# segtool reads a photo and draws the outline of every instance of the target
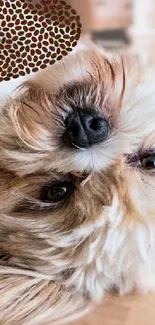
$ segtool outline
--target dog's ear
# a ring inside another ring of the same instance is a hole
[[[33,156],[34,159],[37,154],[41,155],[46,152],[52,151],[52,147],[54,142],[53,138],[52,138],[55,127],[51,114],[50,106],[49,101],[43,90],[41,90],[36,87],[30,82],[23,84],[17,97],[12,99],[8,100],[5,106],[1,108],[0,117],[0,165],[17,170],[19,168],[14,165],[16,161],[21,161],[21,164],[30,158],[30,153],[32,158],[32,153],[36,153]],[[37,161],[40,158],[36,157]]]
[[[83,313],[89,304],[86,298],[82,298],[80,294],[68,290],[61,284],[45,279],[43,275],[33,276],[35,275],[25,276],[24,271],[22,276],[22,270],[18,270],[1,266],[0,267],[0,324],[7,325],[36,324],[34,325],[42,324],[49,321],[51,323],[64,319],[69,316],[73,317],[73,314]]]
[[[21,140],[24,143],[32,148],[40,150],[42,145],[40,142],[44,136],[45,130],[45,124],[47,117],[45,118],[47,113],[48,101],[47,97],[42,89],[38,89],[32,82],[28,81],[21,85],[20,88],[19,95],[14,99],[9,101],[5,111],[6,115],[9,119],[14,132]],[[46,112],[44,108],[44,107],[46,107]]]

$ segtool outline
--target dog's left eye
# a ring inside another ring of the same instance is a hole
[[[41,201],[51,203],[56,203],[66,198],[68,194],[69,190],[69,184],[65,183],[55,183],[53,184],[48,184],[43,187],[41,191],[40,197]]]
[[[153,156],[148,156],[141,159],[141,164],[143,168],[148,169],[154,169],[155,167],[155,155]]]

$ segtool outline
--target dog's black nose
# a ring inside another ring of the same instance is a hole
[[[70,147],[79,148],[86,148],[94,144],[100,143],[100,142],[105,140],[107,138],[109,131],[109,125],[107,121],[99,115],[99,113],[94,110],[82,109],[77,109],[71,113],[67,118],[65,122],[66,129],[63,136],[63,139],[66,145]]]

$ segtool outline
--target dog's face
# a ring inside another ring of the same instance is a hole
[[[33,77],[22,87],[20,96],[15,100],[9,102],[2,110],[0,118],[0,302],[0,319],[3,324],[25,323],[30,321],[37,322],[48,319],[55,320],[84,309],[90,301],[100,299],[105,291],[110,289],[113,285],[121,248],[128,235],[128,230],[134,229],[139,224],[144,224],[154,219],[155,197],[155,89],[152,76],[146,75],[135,59],[129,57],[111,56],[93,47],[75,53]]]

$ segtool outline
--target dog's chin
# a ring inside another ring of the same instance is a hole
[[[125,133],[120,133],[118,129],[117,133],[113,133],[106,142],[100,143],[92,146],[88,148],[84,148],[75,146],[71,149],[63,147],[62,151],[59,148],[55,157],[54,166],[51,161],[51,168],[56,168],[62,173],[71,173],[69,172],[77,173],[75,172],[84,173],[94,173],[92,172],[98,173],[103,171],[113,164],[117,163],[120,159],[121,156],[122,158],[125,151],[127,155],[131,153],[132,148]]]
[[[107,168],[111,162],[115,160],[116,156],[116,154],[111,154],[110,156],[110,152],[106,157],[106,152],[105,154],[103,146],[95,146],[94,147],[87,149],[80,148],[73,150],[75,152],[70,153],[70,157],[62,160],[65,162],[65,171],[68,172],[77,172],[82,173],[86,172],[87,173],[100,172]],[[64,166],[60,166],[60,163],[58,167],[58,168],[60,172],[64,172]]]

